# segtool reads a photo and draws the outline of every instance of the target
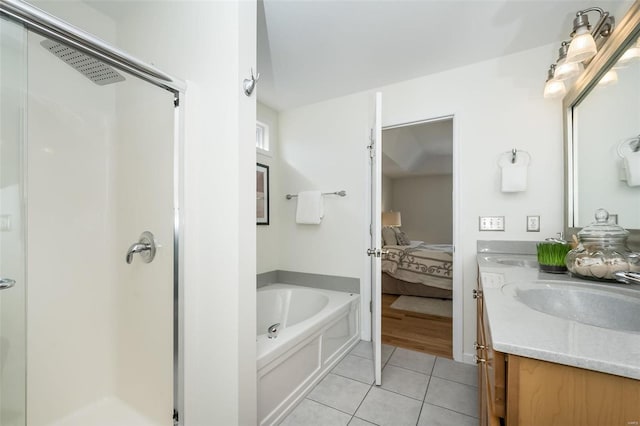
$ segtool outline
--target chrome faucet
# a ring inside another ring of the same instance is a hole
[[[636,272],[631,272],[619,271],[614,274],[617,281],[628,284],[640,284],[640,273]]]
[[[280,323],[276,323],[268,327],[267,333],[269,339],[273,339],[277,337],[279,331]]]

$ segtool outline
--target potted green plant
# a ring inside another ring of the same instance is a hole
[[[546,241],[537,244],[537,257],[540,270],[544,272],[557,273],[563,273],[567,271],[565,260],[567,253],[571,250],[571,246],[567,242],[550,241]]]

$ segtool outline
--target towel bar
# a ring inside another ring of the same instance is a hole
[[[332,192],[322,193],[323,196],[328,195],[337,195],[341,197],[345,197],[346,196],[346,192],[345,190],[341,190],[341,191]],[[298,197],[298,195],[294,194],[286,194],[286,199],[289,200],[293,198]]]

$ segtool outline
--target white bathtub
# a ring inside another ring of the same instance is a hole
[[[283,284],[273,284],[257,290],[257,321],[258,417],[260,425],[269,425],[277,423],[287,415],[299,400],[307,394],[360,339],[359,312],[360,298],[358,294],[333,291]],[[267,328],[276,323],[280,323],[277,338],[268,339]]]

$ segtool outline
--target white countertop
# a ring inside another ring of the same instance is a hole
[[[631,285],[600,283],[572,278],[565,274],[548,274],[529,267],[510,266],[488,261],[492,257],[535,261],[537,256],[487,253],[479,253],[477,257],[480,277],[483,287],[483,296],[494,349],[501,352],[603,372],[636,379],[640,379],[640,333],[614,330],[593,326],[543,313],[535,310],[503,292],[502,288],[505,284],[541,280],[565,281],[578,285],[582,284],[614,288],[632,289],[640,294],[640,285]]]

